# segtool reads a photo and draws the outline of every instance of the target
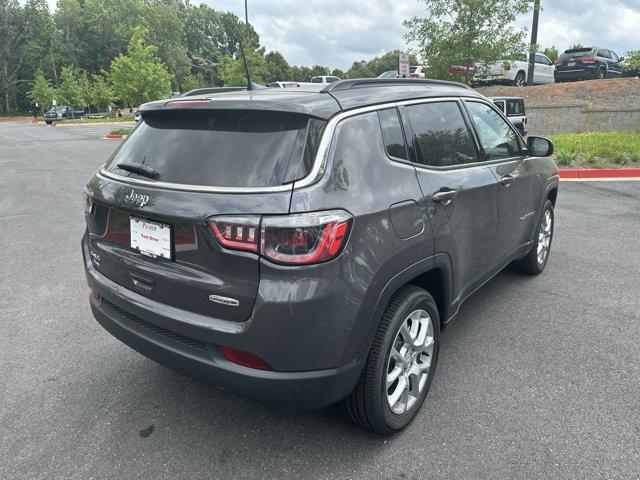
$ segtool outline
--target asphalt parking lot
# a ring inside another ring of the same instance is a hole
[[[79,244],[84,227],[81,192],[86,181],[119,143],[98,139],[112,127],[93,125],[54,128],[18,121],[0,123],[0,478],[114,478],[354,478],[640,478],[640,182],[562,183],[556,213],[556,232],[547,271],[535,279],[504,271],[472,297],[444,333],[437,374],[425,407],[407,430],[392,438],[374,437],[349,423],[337,407],[309,413],[268,406],[207,387],[152,362],[112,338],[91,318]]]

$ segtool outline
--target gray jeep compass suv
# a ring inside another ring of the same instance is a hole
[[[348,415],[364,427],[385,435],[405,427],[422,407],[435,372],[442,329],[469,295],[512,261],[529,274],[540,274],[548,260],[559,176],[550,156],[554,145],[542,137],[529,137],[527,143],[491,101],[460,83],[410,79],[371,79],[336,81],[319,92],[283,89],[243,91],[151,102],[141,107],[142,121],[89,182],[85,191],[86,234],[81,242],[93,314],[106,330],[134,349],[164,365],[224,389],[266,400],[315,409],[341,400]]]

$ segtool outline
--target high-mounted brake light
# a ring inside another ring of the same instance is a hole
[[[210,99],[206,99],[202,100],[198,99],[199,100],[178,100],[170,101],[165,104],[165,108],[197,108],[208,107],[212,101]]]
[[[351,215],[342,210],[334,210],[278,216],[263,216],[261,222],[258,216],[220,216],[209,219],[207,223],[216,240],[224,248],[257,252],[267,260],[284,265],[307,265],[324,262],[333,259],[342,251],[347,238],[352,219]]]

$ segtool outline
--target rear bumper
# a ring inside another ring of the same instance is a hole
[[[320,408],[340,400],[348,395],[355,386],[362,367],[362,359],[355,360],[351,363],[335,369],[306,372],[276,372],[256,370],[234,364],[221,355],[215,345],[199,344],[188,339],[178,340],[178,336],[172,332],[145,326],[145,322],[136,321],[105,299],[98,300],[91,298],[91,308],[94,316],[101,326],[119,340],[140,353],[165,366],[188,376],[196,378],[209,385],[264,401],[282,404],[298,408]]]
[[[269,344],[263,333],[253,331],[249,324],[212,319],[163,305],[146,298],[115,283],[100,273],[88,258],[87,243],[83,241],[83,254],[87,279],[91,288],[100,295],[99,299],[91,298],[90,303],[94,318],[111,334],[130,347],[157,362],[183,374],[199,379],[206,384],[265,401],[277,403],[299,408],[320,408],[340,400],[348,395],[356,384],[367,356],[367,351],[359,352],[351,361],[333,368],[304,371],[263,371],[234,364],[220,353],[220,345],[251,351],[257,336],[263,339],[263,344]],[[282,342],[278,346],[280,351],[300,347],[300,340],[295,346],[287,344],[292,340],[282,333]],[[317,343],[331,343],[331,338],[310,337],[311,344],[305,347],[311,352]],[[335,337],[333,343],[339,343],[339,337]]]
[[[557,70],[556,68],[554,75],[556,80],[564,80],[591,79],[597,77],[598,67],[594,65],[582,68],[573,69],[569,70]]]

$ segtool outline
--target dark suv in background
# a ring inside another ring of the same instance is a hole
[[[462,84],[403,78],[335,81],[320,92],[282,89],[257,90],[161,101],[142,106],[142,121],[86,186],[86,228],[82,246],[93,314],[106,330],[139,352],[174,369],[235,392],[298,407],[318,408],[339,401],[355,422],[378,433],[390,434],[406,426],[420,409],[435,373],[442,329],[467,297],[512,261],[530,275],[545,269],[551,243],[559,174],[550,156],[554,146],[545,138],[529,137],[527,143],[491,101]]]
[[[587,47],[567,50],[556,59],[555,80],[559,82],[571,80],[602,79],[610,77],[614,78],[622,76],[622,64],[624,57],[621,58],[614,52],[605,48],[597,47]]]

